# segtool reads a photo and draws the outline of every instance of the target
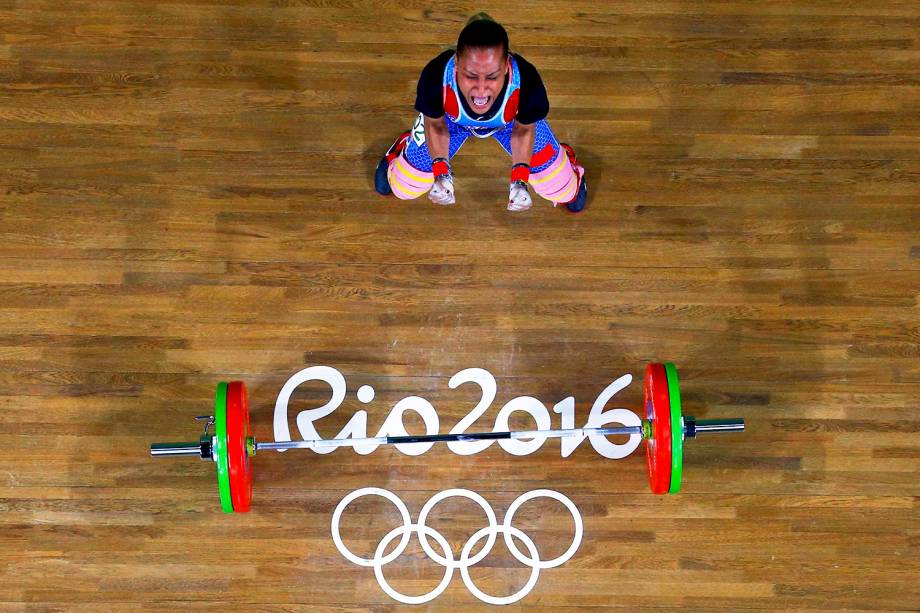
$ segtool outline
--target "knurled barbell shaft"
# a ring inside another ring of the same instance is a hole
[[[380,437],[334,439],[323,439],[299,441],[265,443],[255,442],[255,451],[341,447],[348,447],[366,444],[395,444],[449,442],[469,442],[485,440],[529,439],[534,438],[556,438],[576,436],[606,435],[631,435],[643,433],[643,426],[613,428],[593,428],[499,432],[423,435],[392,436]]]

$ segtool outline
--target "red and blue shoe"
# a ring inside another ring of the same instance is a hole
[[[587,189],[586,182],[584,178],[584,169],[578,163],[576,155],[573,148],[569,145],[565,143],[559,143],[564,150],[571,165],[579,177],[579,185],[575,197],[570,201],[564,205],[569,212],[576,213],[581,212],[585,207],[587,199]],[[582,168],[579,174],[579,168]]]
[[[382,196],[388,196],[392,194],[392,190],[389,184],[388,177],[388,171],[389,165],[405,148],[411,132],[407,131],[400,134],[381,159],[375,172],[375,191]]]

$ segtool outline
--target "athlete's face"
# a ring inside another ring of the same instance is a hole
[[[501,46],[486,48],[467,48],[457,57],[456,70],[457,83],[461,93],[473,111],[480,114],[487,112],[496,99],[503,86],[508,65],[508,61]]]

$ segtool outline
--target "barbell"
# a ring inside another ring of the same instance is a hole
[[[681,485],[683,469],[683,441],[704,433],[740,432],[744,430],[744,419],[702,420],[683,415],[677,368],[671,363],[650,363],[646,369],[644,383],[645,418],[639,426],[604,428],[585,428],[422,435],[388,436],[360,438],[324,439],[283,442],[257,442],[251,434],[247,391],[242,381],[219,382],[216,387],[214,415],[195,417],[205,421],[204,432],[197,442],[153,443],[149,449],[152,457],[193,456],[216,462],[219,497],[222,510],[227,513],[249,512],[252,495],[252,468],[250,460],[258,451],[342,447],[364,444],[388,444],[480,441],[487,440],[549,438],[621,435],[641,435],[645,443],[649,485],[654,494],[677,493]]]

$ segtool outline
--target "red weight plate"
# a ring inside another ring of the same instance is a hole
[[[671,416],[666,369],[662,363],[652,363],[647,366],[645,377],[645,401],[646,417],[651,425],[651,436],[645,440],[649,482],[652,492],[656,494],[666,494],[670,488],[671,466],[672,462],[671,453]]]
[[[252,481],[250,460],[247,450],[247,439],[250,435],[249,422],[248,399],[244,383],[240,381],[231,381],[228,386],[227,397],[227,432],[230,486],[233,508],[235,512],[249,512],[252,493]]]

